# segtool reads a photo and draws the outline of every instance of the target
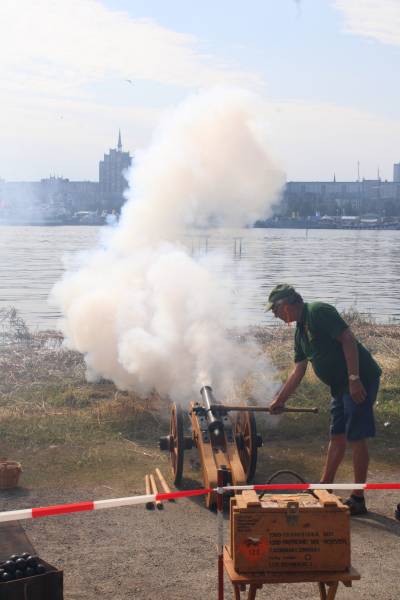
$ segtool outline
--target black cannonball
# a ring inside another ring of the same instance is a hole
[[[18,579],[23,578],[25,575],[25,571],[24,571],[17,569],[15,572],[15,578]]]
[[[25,573],[27,577],[30,577],[36,575],[36,569],[37,568],[28,566],[26,569]]]
[[[36,567],[39,562],[39,557],[35,555],[31,555],[27,557],[26,562],[27,566],[34,567]]]
[[[11,573],[6,571],[2,574],[1,579],[1,581],[5,582],[13,580],[15,578],[13,573]]]
[[[16,567],[16,562],[15,562],[11,560],[7,560],[4,564],[3,568],[8,572],[11,573],[15,573]]]
[[[44,565],[40,563],[36,566],[36,573],[39,574],[45,573],[46,570]]]
[[[25,569],[27,565],[27,561],[24,558],[20,557],[22,558],[18,558],[15,562],[17,569],[21,570],[21,571],[25,570]]]
[[[16,561],[19,557],[20,559],[20,555],[16,554],[12,554],[9,558],[9,560]]]
[[[400,521],[400,502],[397,506],[396,510],[395,511],[395,518]]]
[[[20,556],[26,560],[30,555],[30,553],[28,552],[23,552]]]

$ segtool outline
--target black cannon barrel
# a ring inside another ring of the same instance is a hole
[[[212,388],[209,386],[203,386],[200,391],[203,400],[206,413],[206,417],[208,422],[208,427],[210,434],[219,435],[223,432],[223,422],[216,418],[213,412],[212,407],[217,405],[215,398],[212,392]]]

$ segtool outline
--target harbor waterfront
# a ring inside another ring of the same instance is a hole
[[[333,303],[341,310],[356,310],[383,323],[400,322],[400,288],[393,282],[398,282],[400,275],[400,240],[398,231],[370,230],[241,229],[237,230],[220,230],[194,231],[182,240],[195,259],[214,252],[225,258],[213,262],[215,270],[224,269],[224,273],[233,282],[232,305],[233,325],[246,326],[270,322],[272,316],[264,312],[265,298],[269,290],[279,281],[287,281],[295,285],[307,300],[318,299]],[[96,246],[101,231],[100,227],[8,227],[0,227],[0,309],[14,306],[32,329],[55,329],[60,316],[55,307],[49,304],[48,297],[53,284],[61,277],[67,266],[72,266],[78,253],[88,251]]]

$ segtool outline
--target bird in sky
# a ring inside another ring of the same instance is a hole
[[[132,80],[130,79],[126,79],[125,81],[132,85],[134,85]]]

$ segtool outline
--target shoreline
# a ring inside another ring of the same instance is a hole
[[[328,223],[323,223],[305,219],[298,222],[292,222],[288,220],[281,223],[277,222],[271,222],[263,224],[255,224],[249,229],[290,229],[321,230],[368,231],[400,231],[400,223],[365,224],[359,223],[350,224]],[[105,222],[72,222],[68,221],[30,222],[0,222],[0,227],[92,227],[106,227],[111,226]]]

